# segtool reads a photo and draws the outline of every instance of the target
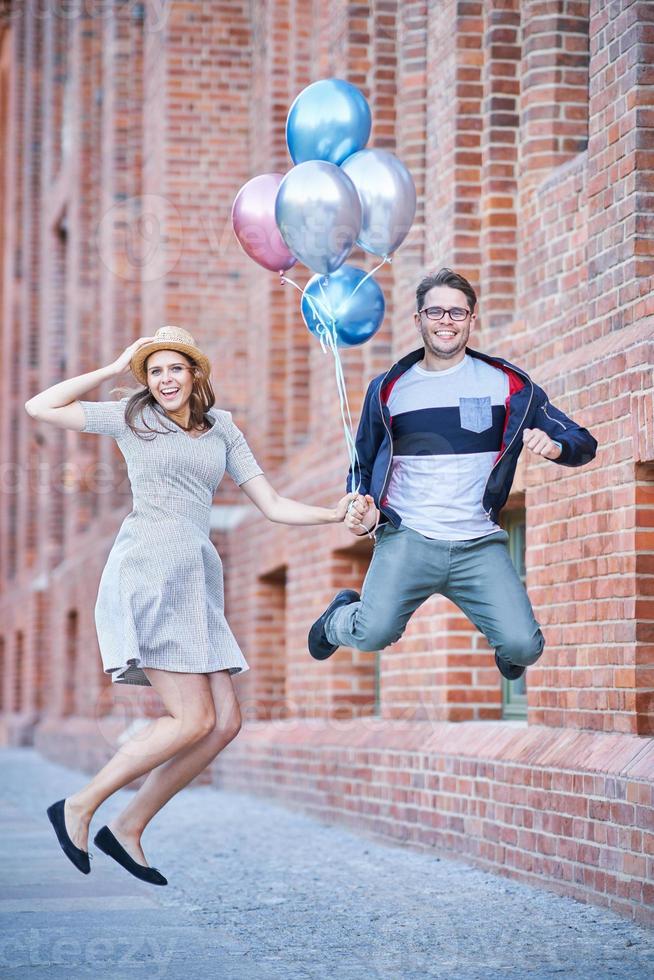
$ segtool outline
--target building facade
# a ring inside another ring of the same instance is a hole
[[[378,278],[388,303],[384,325],[372,341],[342,355],[354,418],[370,378],[419,344],[413,321],[416,285],[424,273],[447,264],[471,279],[481,299],[472,346],[517,363],[600,442],[596,460],[578,471],[523,455],[503,521],[547,644],[525,687],[502,686],[489,645],[452,603],[435,596],[413,618],[402,640],[378,654],[343,649],[325,663],[310,660],[306,631],[337,588],[361,586],[371,546],[340,527],[297,529],[271,525],[226,478],[214,501],[213,535],[226,569],[228,618],[252,669],[237,682],[246,726],[205,776],[223,785],[271,795],[385,838],[457,852],[489,867],[646,920],[654,920],[654,564],[654,15],[647,0],[376,0],[368,5],[335,0],[184,0],[31,2],[4,4],[0,64],[2,310],[0,430],[0,698],[3,737],[83,768],[98,766],[133,723],[160,710],[152,690],[113,690],[101,667],[92,613],[100,572],[131,498],[121,457],[111,439],[54,430],[29,418],[22,405],[39,389],[112,361],[128,343],[168,322],[186,327],[211,357],[218,405],[231,411],[276,490],[308,502],[333,505],[344,490],[347,465],[332,364],[301,321],[297,292],[244,257],[229,225],[232,198],[251,175],[289,170],[285,116],[296,93],[318,77],[345,77],[363,90],[372,109],[371,145],[393,151],[410,167],[419,204],[411,234]],[[371,258],[355,252],[354,262],[372,268]],[[111,398],[110,387],[87,397]]]

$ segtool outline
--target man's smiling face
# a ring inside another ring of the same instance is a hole
[[[415,321],[427,351],[436,357],[446,360],[455,357],[465,350],[476,314],[470,312],[467,299],[463,292],[448,286],[435,286],[425,295],[422,307],[422,313],[415,315]],[[455,314],[446,313],[438,320],[429,318],[426,311],[435,308],[453,310]],[[457,310],[465,311],[466,315],[463,319],[454,319],[457,315]]]

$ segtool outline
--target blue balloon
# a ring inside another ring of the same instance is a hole
[[[347,157],[366,146],[371,130],[371,114],[369,106],[361,91],[349,82],[339,79],[325,79],[313,83],[300,92],[292,104],[287,117],[286,136],[290,154],[295,164],[311,160],[321,160],[340,165]]]
[[[315,336],[320,337],[321,329],[330,325],[333,317],[338,347],[349,347],[363,344],[375,334],[382,323],[385,311],[385,302],[382,290],[372,276],[363,281],[367,274],[364,270],[348,265],[344,265],[328,277],[314,275],[308,282],[304,290],[301,303],[301,312],[306,325]]]

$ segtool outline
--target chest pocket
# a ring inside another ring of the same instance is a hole
[[[489,395],[484,397],[468,397],[459,399],[459,403],[460,423],[462,428],[476,433],[480,433],[492,427],[493,421],[491,399]]]

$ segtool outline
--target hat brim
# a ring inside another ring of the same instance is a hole
[[[147,387],[147,374],[145,368],[145,363],[150,354],[158,350],[176,350],[193,359],[209,377],[211,366],[208,358],[195,346],[179,342],[162,340],[145,345],[137,350],[130,362],[130,369],[137,380]]]

